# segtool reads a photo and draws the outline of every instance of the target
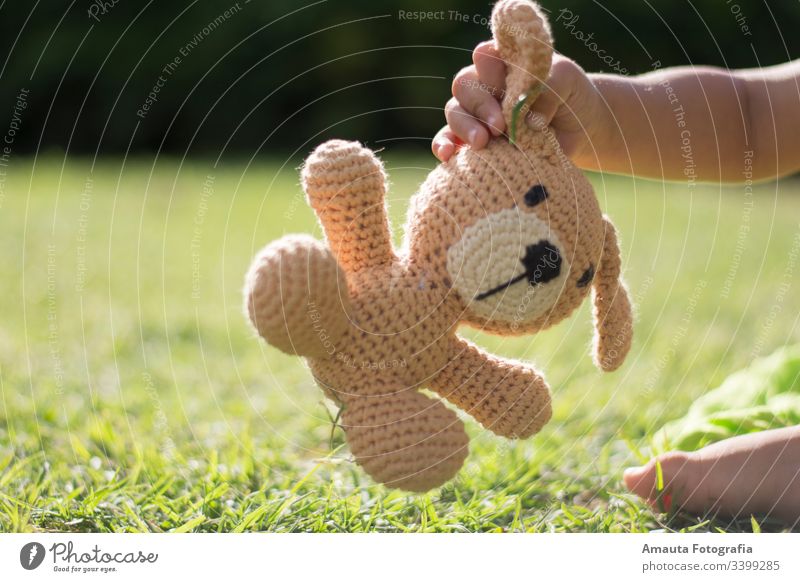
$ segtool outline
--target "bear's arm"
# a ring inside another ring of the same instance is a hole
[[[342,268],[347,272],[390,265],[396,258],[392,244],[389,224],[385,205],[386,177],[382,164],[372,151],[358,143],[339,140],[330,140],[316,148],[306,161],[302,171],[302,181],[310,204],[316,213],[325,232],[328,245]]]
[[[432,379],[430,388],[441,396],[471,415],[486,428],[501,436],[512,438],[526,438],[538,432],[551,417],[550,389],[534,367],[488,354],[473,344],[454,335],[449,350],[449,363]]]

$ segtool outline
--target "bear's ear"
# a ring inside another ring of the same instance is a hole
[[[507,64],[506,89],[502,104],[503,113],[510,135],[514,136],[514,130],[521,129],[527,108],[535,99],[537,92],[547,80],[551,67],[553,51],[550,27],[546,17],[539,6],[530,0],[501,0],[495,4],[492,14],[492,32],[501,56]]]
[[[633,316],[628,294],[621,277],[621,259],[614,225],[604,216],[603,221],[604,229],[603,250],[598,269],[593,281],[595,340],[594,357],[596,366],[604,371],[613,371],[622,364],[631,346]]]

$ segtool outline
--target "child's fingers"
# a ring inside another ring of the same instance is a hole
[[[559,108],[563,103],[559,95],[548,86],[544,87],[534,103],[531,107],[531,113],[539,115],[544,122],[545,126],[549,125],[552,121]]]
[[[486,41],[477,45],[473,52],[472,56],[480,81],[493,89],[499,93],[494,97],[499,100],[502,96],[501,93],[505,88],[506,66],[499,53],[494,41]]]
[[[543,86],[542,91],[531,108],[532,112],[539,114],[550,124],[561,106],[568,106],[575,86],[576,75],[580,74],[580,67],[572,61],[562,57],[555,57],[550,76]]]
[[[477,44],[472,56],[479,82],[491,96],[493,101],[490,106],[489,116],[486,121],[494,135],[500,135],[506,128],[500,104],[505,88],[506,66],[493,40]]]
[[[506,130],[505,123],[499,103],[503,96],[505,88],[506,66],[499,53],[494,41],[486,41],[478,45],[473,52],[473,60],[480,83],[487,88],[498,107],[492,109],[493,117],[487,121],[494,135],[498,135]]]
[[[440,161],[445,162],[454,154],[457,148],[462,142],[452,131],[449,126],[445,126],[439,130],[432,142],[432,152]]]
[[[480,80],[475,65],[463,69],[455,76],[452,87],[453,96],[464,110],[486,123],[494,135],[500,135],[504,125],[501,107],[495,96],[495,89],[487,85]]]
[[[451,98],[447,103],[445,107],[445,115],[449,127],[456,136],[476,149],[480,149],[488,143],[489,139],[489,132],[485,126],[472,114],[463,108],[455,98]]]

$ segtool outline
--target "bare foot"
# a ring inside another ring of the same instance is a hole
[[[662,499],[668,510],[672,507],[698,514],[718,514],[736,518],[753,514],[772,516],[794,525],[800,520],[800,425],[739,436],[718,442],[692,453],[670,452],[657,457],[662,469],[663,485]],[[658,496],[656,459],[652,459],[646,466],[626,469],[622,477],[626,487],[652,504],[656,503]]]

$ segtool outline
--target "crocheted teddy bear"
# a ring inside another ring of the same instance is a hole
[[[451,408],[419,391],[426,388],[467,413],[496,435],[524,439],[538,432],[551,416],[550,391],[541,374],[529,364],[493,356],[455,333],[461,323],[502,335],[534,333],[565,319],[593,290],[596,364],[605,371],[615,370],[627,355],[632,336],[630,303],[620,277],[620,257],[614,227],[601,212],[589,181],[562,153],[551,130],[524,122],[522,116],[538,85],[547,78],[553,56],[549,25],[535,4],[527,0],[501,0],[493,7],[492,32],[509,70],[502,109],[515,140],[497,136],[481,151],[465,147],[431,172],[411,201],[404,248],[393,248],[385,205],[386,175],[378,158],[360,143],[332,140],[316,148],[302,168],[302,184],[326,234],[324,243],[305,235],[288,235],[260,250],[245,279],[245,308],[254,327],[268,343],[289,354],[303,355],[323,392],[342,407],[341,424],[355,460],[379,483],[411,491],[424,491],[445,483],[457,473],[468,454],[468,438],[462,422]]]

